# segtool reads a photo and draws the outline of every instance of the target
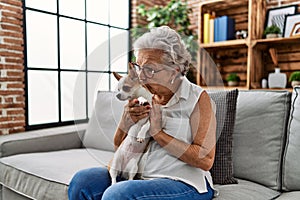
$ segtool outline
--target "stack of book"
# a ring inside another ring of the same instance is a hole
[[[214,12],[213,14],[207,13],[204,14],[203,31],[203,43],[210,43],[214,42],[230,40],[235,39],[235,21],[234,19],[227,16],[215,17]]]

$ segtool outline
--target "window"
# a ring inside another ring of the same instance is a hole
[[[117,82],[112,75],[110,71],[116,71],[120,73],[127,73],[128,56],[129,50],[130,4],[129,0],[42,0],[24,0],[25,10],[24,8],[25,55],[26,89],[27,129],[32,129],[53,126],[65,125],[74,123],[74,120],[81,122],[86,122],[91,115],[97,89],[98,90],[110,91],[115,89]]]

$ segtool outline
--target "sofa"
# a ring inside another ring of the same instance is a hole
[[[215,188],[216,190],[214,199],[221,200],[296,200],[300,199],[300,87],[295,87],[292,92],[281,90],[282,91],[255,90],[245,91],[239,90],[235,100],[226,97],[231,91],[208,91],[216,103],[223,112],[217,116],[219,131],[216,155],[216,160],[212,172],[214,178],[219,176],[231,181],[216,180]],[[79,170],[93,167],[106,166],[113,155],[113,135],[125,103],[117,100],[114,92],[99,92],[94,109],[94,113],[87,124],[77,124],[68,126],[31,131],[16,134],[0,136],[0,200],[21,200],[26,199],[53,200],[68,199],[67,195],[68,185],[74,174]]]

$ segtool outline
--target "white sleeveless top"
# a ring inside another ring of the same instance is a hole
[[[182,181],[196,188],[199,193],[207,192],[206,178],[212,188],[213,188],[213,183],[211,175],[209,171],[205,171],[199,168],[194,167],[186,163],[171,155],[165,150],[154,140],[152,140],[147,151],[143,156],[140,162],[141,178],[143,179],[164,178],[168,178]],[[188,81],[186,77],[183,77],[183,81],[177,91],[170,100],[163,108],[163,131],[168,134],[187,143],[191,144],[193,140],[190,125],[190,117],[201,94],[204,90],[198,86]],[[215,107],[214,102],[212,102],[213,109]]]

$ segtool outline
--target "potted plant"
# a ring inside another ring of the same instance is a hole
[[[297,86],[295,85],[300,85],[300,71],[296,71],[292,73],[291,74],[289,78],[290,83],[291,82],[292,87]]]
[[[184,42],[187,48],[190,52],[192,57],[192,63],[189,72],[187,73],[187,77],[191,82],[196,83],[197,69],[193,66],[197,64],[196,63],[197,54],[198,50],[197,35],[190,27],[191,24],[190,19],[188,16],[193,13],[192,9],[188,7],[188,4],[186,0],[170,0],[166,5],[162,6],[155,5],[152,7],[147,7],[143,4],[140,4],[137,9],[137,13],[147,22],[145,25],[140,25],[132,29],[132,34],[133,38],[137,38],[141,35],[147,30],[153,27],[158,27],[163,25],[167,25],[174,29],[181,35]]]
[[[264,30],[264,36],[267,38],[276,38],[280,37],[281,31],[279,27],[275,25],[272,25],[268,27]]]
[[[240,81],[240,77],[235,73],[231,73],[227,76],[226,80],[228,84],[228,86],[238,86]]]

